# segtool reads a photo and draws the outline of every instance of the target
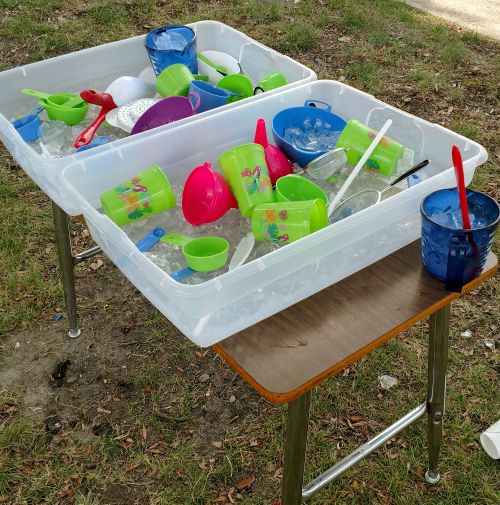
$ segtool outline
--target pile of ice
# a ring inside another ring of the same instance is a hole
[[[72,155],[76,153],[74,143],[76,139],[94,120],[99,109],[91,106],[85,120],[81,123],[74,126],[68,126],[63,121],[57,120],[47,120],[45,113],[40,113],[41,124],[38,131],[39,137],[36,141],[30,143],[34,150],[45,157],[59,158]],[[106,137],[107,143],[128,136],[128,134],[120,129],[111,127],[104,121],[97,131],[96,137]]]
[[[285,129],[284,134],[284,139],[289,143],[301,149],[312,151],[327,151],[335,148],[340,132],[332,130],[332,125],[326,121],[316,117],[316,119],[305,119],[302,125],[298,126],[292,126]]]
[[[187,284],[195,284],[207,281],[225,273],[228,269],[229,262],[240,240],[251,232],[250,220],[242,217],[238,209],[231,209],[220,219],[215,222],[195,227],[186,222],[180,206],[181,201],[182,187],[177,185],[172,185],[177,199],[177,206],[172,209],[156,214],[148,218],[134,222],[122,227],[134,244],[144,237],[157,227],[162,227],[166,233],[176,233],[195,238],[206,236],[215,236],[225,238],[229,243],[229,251],[228,262],[224,268],[213,272],[197,272],[181,281]],[[180,247],[161,242],[144,254],[155,264],[170,275],[187,267]],[[248,262],[276,250],[279,246],[271,242],[256,242],[253,250],[247,261]]]

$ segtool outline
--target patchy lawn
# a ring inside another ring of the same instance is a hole
[[[0,273],[1,277],[0,322],[0,504],[134,504],[197,505],[229,503],[271,504],[280,491],[285,409],[262,400],[212,352],[194,347],[139,294],[107,259],[79,265],[76,271],[83,336],[73,342],[66,338],[66,319],[55,321],[54,316],[65,311],[58,276],[50,203],[1,147],[0,152]],[[155,26],[207,19],[221,20],[315,69],[319,77],[342,80],[412,113],[444,125],[482,143],[490,153],[490,160],[476,172],[473,185],[500,200],[498,173],[500,157],[498,123],[499,45],[470,32],[458,30],[394,0],[208,1],[112,1],[0,0],[0,70],[102,43],[144,33]],[[436,486],[427,486],[422,478],[426,467],[424,423],[417,423],[314,498],[310,504],[493,504],[499,501],[498,464],[488,458],[479,445],[479,433],[496,420],[500,407],[498,392],[499,353],[485,345],[485,339],[499,340],[500,289],[497,276],[453,304],[447,408],[441,470],[444,479]],[[314,476],[422,401],[426,389],[426,324],[422,322],[316,389],[311,420],[306,478]],[[75,222],[72,239],[79,250],[92,244],[86,229]],[[397,377],[400,385],[388,391],[379,390],[377,377],[384,372]]]

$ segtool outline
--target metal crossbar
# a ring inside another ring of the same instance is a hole
[[[307,500],[342,474],[361,460],[395,436],[411,424],[423,416],[427,411],[426,403],[423,403],[364,444],[305,486],[302,491],[302,499]]]

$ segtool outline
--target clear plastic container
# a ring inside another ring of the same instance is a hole
[[[332,81],[315,81],[227,110],[169,130],[157,130],[146,136],[72,163],[61,173],[60,182],[79,211],[83,212],[93,237],[111,259],[138,289],[193,342],[201,346],[209,346],[333,284],[419,238],[421,231],[419,209],[420,203],[427,194],[454,184],[454,174],[451,162],[451,145],[458,145],[463,155],[466,182],[470,183],[476,167],[486,161],[487,153],[482,146],[439,125],[433,124],[394,108],[367,94],[341,83]],[[99,210],[99,195],[112,186],[155,163],[161,167],[173,184],[183,183],[192,169],[208,160],[216,168],[219,155],[233,146],[252,141],[257,119],[261,117],[271,124],[273,116],[283,108],[302,105],[308,97],[332,102],[334,112],[347,120],[355,118],[370,125],[374,116],[378,122],[387,116],[393,119],[390,137],[403,141],[409,126],[414,133],[413,144],[417,160],[427,158],[432,161],[422,172],[422,182],[373,206],[293,243],[201,284],[187,285],[177,282],[140,252],[126,234]]]
[[[79,92],[90,87],[102,91],[117,77],[126,75],[137,76],[146,68],[153,70],[144,44],[144,35],[79,51],[5,71],[0,73],[0,138],[13,157],[46,194],[70,215],[78,215],[78,210],[74,203],[56,183],[56,178],[63,167],[73,162],[128,143],[132,136],[85,151],[61,158],[45,157],[39,154],[23,140],[10,121],[27,113],[35,108],[37,102],[19,91],[24,88],[38,89],[52,93],[63,92]],[[257,42],[243,33],[222,23],[214,21],[200,21],[188,25],[196,32],[198,51],[211,50],[223,51],[238,59],[244,72],[255,84],[268,72],[282,72],[289,82],[287,86],[251,97],[244,102],[249,103],[296,85],[317,79],[315,72],[301,64]],[[211,114],[216,110],[212,110],[159,128],[167,130]],[[229,104],[221,108],[227,110],[239,104]],[[146,137],[151,132],[143,132],[136,137]]]

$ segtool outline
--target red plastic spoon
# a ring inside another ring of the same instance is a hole
[[[81,98],[88,103],[101,106],[101,110],[96,118],[75,140],[74,145],[75,149],[89,144],[92,140],[96,132],[96,131],[105,119],[108,112],[117,107],[111,95],[107,93],[98,93],[94,90],[85,90],[80,93]]]
[[[470,230],[471,226],[468,209],[468,205],[466,195],[466,190],[465,186],[463,165],[462,158],[459,148],[454,144],[452,147],[452,158],[455,171],[455,175],[457,183],[460,205],[462,217],[463,227],[466,230]]]

